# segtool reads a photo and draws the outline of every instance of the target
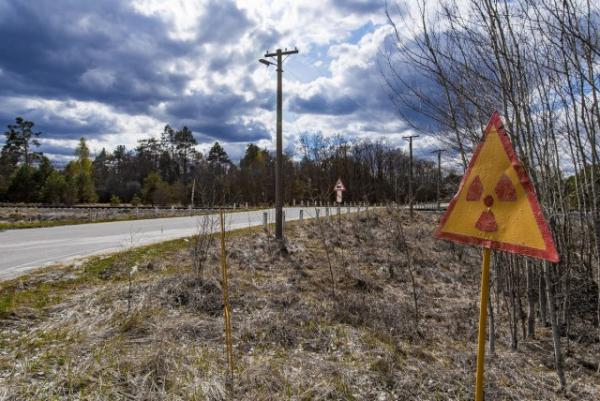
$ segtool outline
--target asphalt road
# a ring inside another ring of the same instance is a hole
[[[66,262],[93,255],[109,253],[124,250],[130,247],[136,247],[194,235],[201,231],[203,226],[216,231],[220,230],[218,214],[211,214],[206,216],[179,217],[87,224],[28,229],[9,230],[0,232],[0,280],[18,276],[36,268]],[[264,212],[268,212],[268,223],[274,223],[274,209],[254,211],[226,213],[226,230],[231,230],[262,225]],[[286,221],[298,220],[300,210],[303,209],[304,218],[315,217],[315,208],[285,208]],[[353,212],[357,210],[343,207],[341,213]],[[322,217],[326,214],[325,208],[319,208]],[[336,209],[331,207],[331,214],[336,213]]]

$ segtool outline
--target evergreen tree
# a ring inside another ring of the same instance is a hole
[[[10,167],[16,168],[19,162],[22,162],[29,167],[33,161],[38,159],[41,155],[40,153],[31,151],[31,146],[38,147],[41,145],[37,139],[41,133],[33,131],[34,123],[26,120],[21,117],[16,117],[16,124],[10,124],[7,126],[8,130],[4,133],[5,137],[5,143],[2,149],[1,156]]]
[[[195,147],[197,143],[191,131],[185,126],[182,129],[176,132],[173,139],[174,143],[174,147],[177,155],[179,167],[181,172],[180,177],[183,178],[183,182],[185,185],[188,181],[190,159],[195,155]]]
[[[48,177],[42,189],[42,199],[43,203],[56,204],[64,201],[64,195],[66,191],[66,182],[64,176],[60,173],[56,171],[52,171]]]
[[[217,140],[214,144],[209,151],[207,159],[208,163],[212,166],[217,166],[222,167],[226,165],[231,165],[231,161],[228,155],[222,146],[221,146]]]
[[[37,187],[35,179],[35,169],[27,164],[22,164],[15,172],[11,178],[10,184],[8,188],[8,200],[15,202],[35,202],[36,192]]]
[[[92,164],[93,178],[96,189],[100,202],[106,202],[110,198],[110,194],[108,186],[109,174],[110,176],[109,158],[105,148],[103,148],[99,154],[95,158]]]
[[[143,187],[142,188],[142,192],[145,203],[149,203],[153,205],[168,205],[172,200],[172,196],[171,189],[168,183],[162,180],[160,176],[156,172],[152,172],[145,178]]]
[[[77,160],[69,162],[66,169],[67,175],[72,179],[67,183],[70,185],[74,185],[76,189],[76,201],[87,203],[92,203],[97,201],[97,197],[94,184],[93,175],[92,162],[90,158],[89,148],[88,148],[84,138],[82,137],[75,151],[75,155],[77,156]]]

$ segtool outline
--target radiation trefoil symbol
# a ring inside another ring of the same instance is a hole
[[[491,209],[494,203],[494,197],[491,195],[486,195],[483,199],[483,204],[488,208],[482,212],[479,218],[475,224],[475,227],[484,232],[494,232],[498,230],[496,219]],[[504,173],[500,178],[494,189],[494,192],[498,200],[504,202],[515,202],[517,198],[516,190],[509,177]],[[473,202],[480,201],[483,195],[484,191],[483,185],[479,176],[476,176],[470,185],[467,193],[466,200]]]
[[[557,262],[559,258],[548,226],[545,220],[532,183],[516,155],[509,137],[505,131],[498,113],[494,113],[462,179],[458,192],[450,203],[434,235],[438,238],[535,257]]]

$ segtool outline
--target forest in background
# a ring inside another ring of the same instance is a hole
[[[75,159],[69,162],[62,171],[55,168],[47,157],[37,151],[40,133],[34,131],[34,123],[18,117],[5,133],[5,143],[0,154],[0,201],[53,204],[63,204],[107,202],[159,205],[190,204],[194,190],[194,205],[208,206],[238,203],[269,206],[274,203],[274,182],[275,162],[274,153],[250,143],[239,163],[235,164],[217,141],[205,155],[196,149],[197,143],[192,132],[186,126],[178,131],[167,124],[160,136],[140,140],[134,150],[118,145],[112,152],[104,149],[93,158],[83,137],[74,152]],[[334,198],[333,187],[337,179],[341,178],[347,189],[343,199],[354,202],[407,202],[408,196],[409,156],[382,141],[350,141],[341,136],[329,138],[319,134],[305,134],[298,139],[297,148],[300,157],[297,161],[292,155],[284,155],[284,181],[285,201],[290,204],[295,200],[332,202]],[[414,159],[415,197],[417,201],[436,201],[438,172],[437,165],[431,161]],[[451,171],[443,175],[442,195],[446,198],[453,194],[461,177]]]

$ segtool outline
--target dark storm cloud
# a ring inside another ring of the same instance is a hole
[[[201,30],[198,36],[199,42],[226,43],[236,42],[250,27],[251,23],[246,14],[242,11],[231,1],[225,1],[213,0],[205,9],[205,13],[201,16],[198,24]]]
[[[345,11],[347,11],[358,14],[369,14],[374,13],[379,11],[383,11],[385,3],[384,0],[332,0],[332,5],[336,8]]]
[[[219,71],[233,64],[246,63],[249,71],[259,67],[254,53],[239,52],[207,54],[204,45],[208,43],[221,45],[238,41],[251,27],[251,21],[233,2],[209,1],[199,19],[196,39],[186,41],[171,39],[168,34],[170,27],[158,17],[141,15],[123,0],[107,0],[92,2],[69,0],[44,0],[28,2],[0,0],[0,96],[43,99],[96,101],[128,114],[149,114],[149,110],[160,103],[166,104],[167,113],[162,117],[178,126],[180,121],[189,121],[200,135],[226,140],[258,139],[268,137],[265,128],[257,124],[245,124],[236,122],[254,107],[265,107],[259,101],[251,105],[227,87],[212,88],[211,94],[183,95],[184,88],[193,77],[171,70],[167,64],[178,60],[201,59],[206,61],[211,71]],[[41,108],[31,109],[17,107],[18,102],[12,102],[12,108],[0,110],[0,123],[12,123],[18,114],[35,122],[37,127],[45,136],[60,139],[70,139],[86,136],[98,137],[107,132],[114,132],[115,121],[90,115],[83,121],[70,119]],[[272,30],[255,29],[251,33],[253,40],[265,48],[279,37],[279,33]],[[249,78],[242,82],[245,91],[256,89]]]
[[[171,24],[155,15],[142,15],[125,0],[82,1],[78,0],[0,0],[0,98],[12,98],[11,108],[4,108],[0,100],[0,125],[11,123],[18,114],[33,121],[44,137],[61,139],[100,138],[107,133],[114,133],[124,115],[151,117],[175,127],[186,125],[203,141],[249,142],[270,137],[269,130],[259,122],[252,122],[252,114],[257,110],[275,110],[275,71],[271,80],[256,88],[251,75],[258,68],[265,68],[256,61],[267,51],[282,46],[282,32],[256,24],[231,1],[209,0],[202,5],[204,10],[197,21],[197,35],[191,40],[178,40],[170,36]],[[364,109],[383,110],[382,91],[373,85],[374,69],[349,71],[343,85],[346,96],[339,96],[334,83],[321,94],[310,97],[289,95],[289,108],[293,112],[344,116],[355,112],[361,118],[372,119]],[[94,101],[122,114],[106,118],[107,112],[96,115],[82,111],[75,120],[56,112],[65,108],[21,108],[15,105],[28,103],[25,99],[71,101]],[[347,13],[366,14],[381,11],[384,3],[378,0],[332,0],[332,6]],[[201,91],[190,95],[188,85],[195,76],[172,67],[177,60],[189,64],[200,61],[209,70]],[[219,86],[211,78],[234,67],[238,76],[233,85]],[[254,93],[254,100],[248,101],[236,93]],[[357,38],[372,27],[357,30]],[[242,37],[244,43],[251,42],[252,46],[238,46]]]
[[[449,109],[443,88],[435,78],[414,67],[412,63],[407,61],[404,55],[398,52],[394,42],[394,37],[391,35],[386,38],[380,59],[380,73],[385,81],[382,92],[388,102],[389,107],[393,109],[408,126],[425,133],[435,133],[440,131],[441,127],[439,122],[429,117],[429,101],[441,109]],[[416,54],[420,51],[415,38],[404,45]],[[391,62],[387,61],[388,56]]]
[[[290,100],[289,107],[290,111],[297,113],[337,115],[342,115],[354,113],[358,108],[358,104],[350,98],[340,98],[330,99],[321,94],[317,94],[305,99],[298,96],[295,97]]]
[[[42,152],[46,155],[61,156],[73,156],[75,151],[75,146],[71,147],[72,146],[63,146],[57,145],[47,144],[42,141],[40,147],[36,151]]]
[[[248,143],[255,142],[262,139],[267,139],[271,137],[263,124],[254,122],[246,123],[242,122],[220,123],[201,122],[190,122],[189,127],[194,132],[197,139],[201,142],[211,142],[215,140],[221,140],[232,143]]]
[[[46,98],[63,99],[93,100],[108,104],[130,113],[145,113],[151,105],[177,97],[191,77],[168,69],[166,64],[182,58],[207,57],[201,50],[202,44],[235,41],[251,26],[249,20],[233,3],[214,1],[208,4],[199,22],[199,31],[196,40],[184,41],[174,40],[167,35],[170,27],[157,17],[140,15],[123,0],[106,0],[94,2],[66,0],[23,2],[0,0],[0,65],[5,79],[0,89],[0,95],[34,95]],[[216,55],[213,66],[217,67],[225,62]]]
[[[64,0],[21,2],[4,0],[2,4],[0,19],[0,65],[6,78],[0,89],[0,95],[33,95],[46,98],[63,99],[93,100],[109,104],[130,112],[144,111],[149,105],[170,97],[182,90],[188,78],[180,74],[166,71],[162,62],[191,54],[195,49],[188,43],[175,41],[168,38],[166,25],[158,18],[142,16],[119,0],[107,0],[95,2],[84,2]]]
[[[41,138],[66,139],[77,139],[83,136],[88,137],[93,136],[97,138],[110,132],[114,132],[116,121],[110,119],[105,116],[100,116],[90,115],[85,120],[66,117],[64,115],[58,114],[46,108],[35,108],[15,105],[16,102],[7,102],[6,99],[0,99],[0,125],[3,133],[7,124],[15,124],[15,117],[22,117],[27,120],[34,122],[34,131],[42,133]],[[68,108],[69,103],[65,104]]]
[[[270,137],[267,130],[262,124],[242,122],[240,118],[250,109],[260,106],[260,100],[248,101],[242,96],[233,93],[229,88],[222,86],[217,88],[215,92],[209,95],[205,94],[198,94],[180,99],[169,103],[166,110],[170,119],[181,122],[186,125],[196,133],[199,140],[212,140],[217,139],[229,142],[250,142]]]
[[[248,107],[253,105],[246,101],[243,97],[232,92],[229,88],[221,86],[217,88],[215,92],[211,94],[196,94],[192,96],[187,96],[169,103],[167,107],[167,112],[171,115],[178,118],[196,118],[203,116],[208,119],[228,119],[233,115]]]
[[[256,45],[257,49],[258,49],[261,56],[266,53],[273,50],[279,44],[282,34],[272,28],[261,28],[253,31],[250,35],[250,37]]]
[[[54,139],[77,139],[81,137],[90,137],[101,138],[103,134],[106,134],[115,130],[114,126],[111,126],[111,122],[103,118],[88,117],[85,121],[65,118],[55,114],[51,115],[47,114],[40,116],[40,118],[36,117],[36,113],[31,113],[29,119],[36,123],[36,128],[44,134],[43,137],[50,137]]]

